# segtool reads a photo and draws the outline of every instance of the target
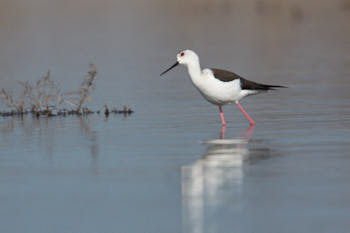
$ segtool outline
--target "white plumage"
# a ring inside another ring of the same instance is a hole
[[[237,105],[253,126],[255,123],[239,103],[238,101],[247,96],[261,92],[283,87],[284,86],[279,86],[262,84],[250,81],[241,77],[238,75],[229,71],[214,69],[201,69],[198,55],[193,50],[184,50],[177,54],[177,62],[161,74],[161,76],[179,64],[185,65],[187,67],[189,75],[193,84],[199,91],[204,98],[211,103],[219,106],[220,114],[223,125],[226,125],[222,110],[222,105],[234,103]]]

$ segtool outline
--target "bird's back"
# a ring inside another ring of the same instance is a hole
[[[283,86],[273,85],[263,84],[251,81],[244,78],[232,72],[220,69],[212,68],[211,69],[213,73],[214,77],[223,82],[230,82],[234,80],[239,79],[240,81],[242,91],[243,90],[249,90],[264,91],[273,90],[276,88],[286,88]]]

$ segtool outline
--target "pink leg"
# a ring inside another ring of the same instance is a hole
[[[224,125],[223,124],[220,134],[220,139],[224,139],[225,135],[226,126]]]
[[[239,103],[238,101],[235,102],[236,104],[240,109],[246,118],[247,118],[251,125],[255,125],[255,122],[253,120],[243,108]]]
[[[225,126],[226,124],[225,120],[224,119],[224,115],[222,109],[221,105],[220,107],[219,105],[220,116],[222,121],[222,125]]]

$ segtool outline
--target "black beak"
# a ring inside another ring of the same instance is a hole
[[[179,62],[177,62],[174,64],[166,70],[159,75],[161,76],[169,71],[178,65],[179,65]]]

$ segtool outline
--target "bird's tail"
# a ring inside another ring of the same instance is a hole
[[[276,90],[278,88],[288,88],[286,86],[274,85],[266,85],[262,84],[265,86],[266,90]]]
[[[276,88],[286,88],[288,87],[277,85],[271,85],[258,83],[244,79],[245,78],[240,78],[241,84],[242,89],[251,90],[261,91],[276,90]]]

